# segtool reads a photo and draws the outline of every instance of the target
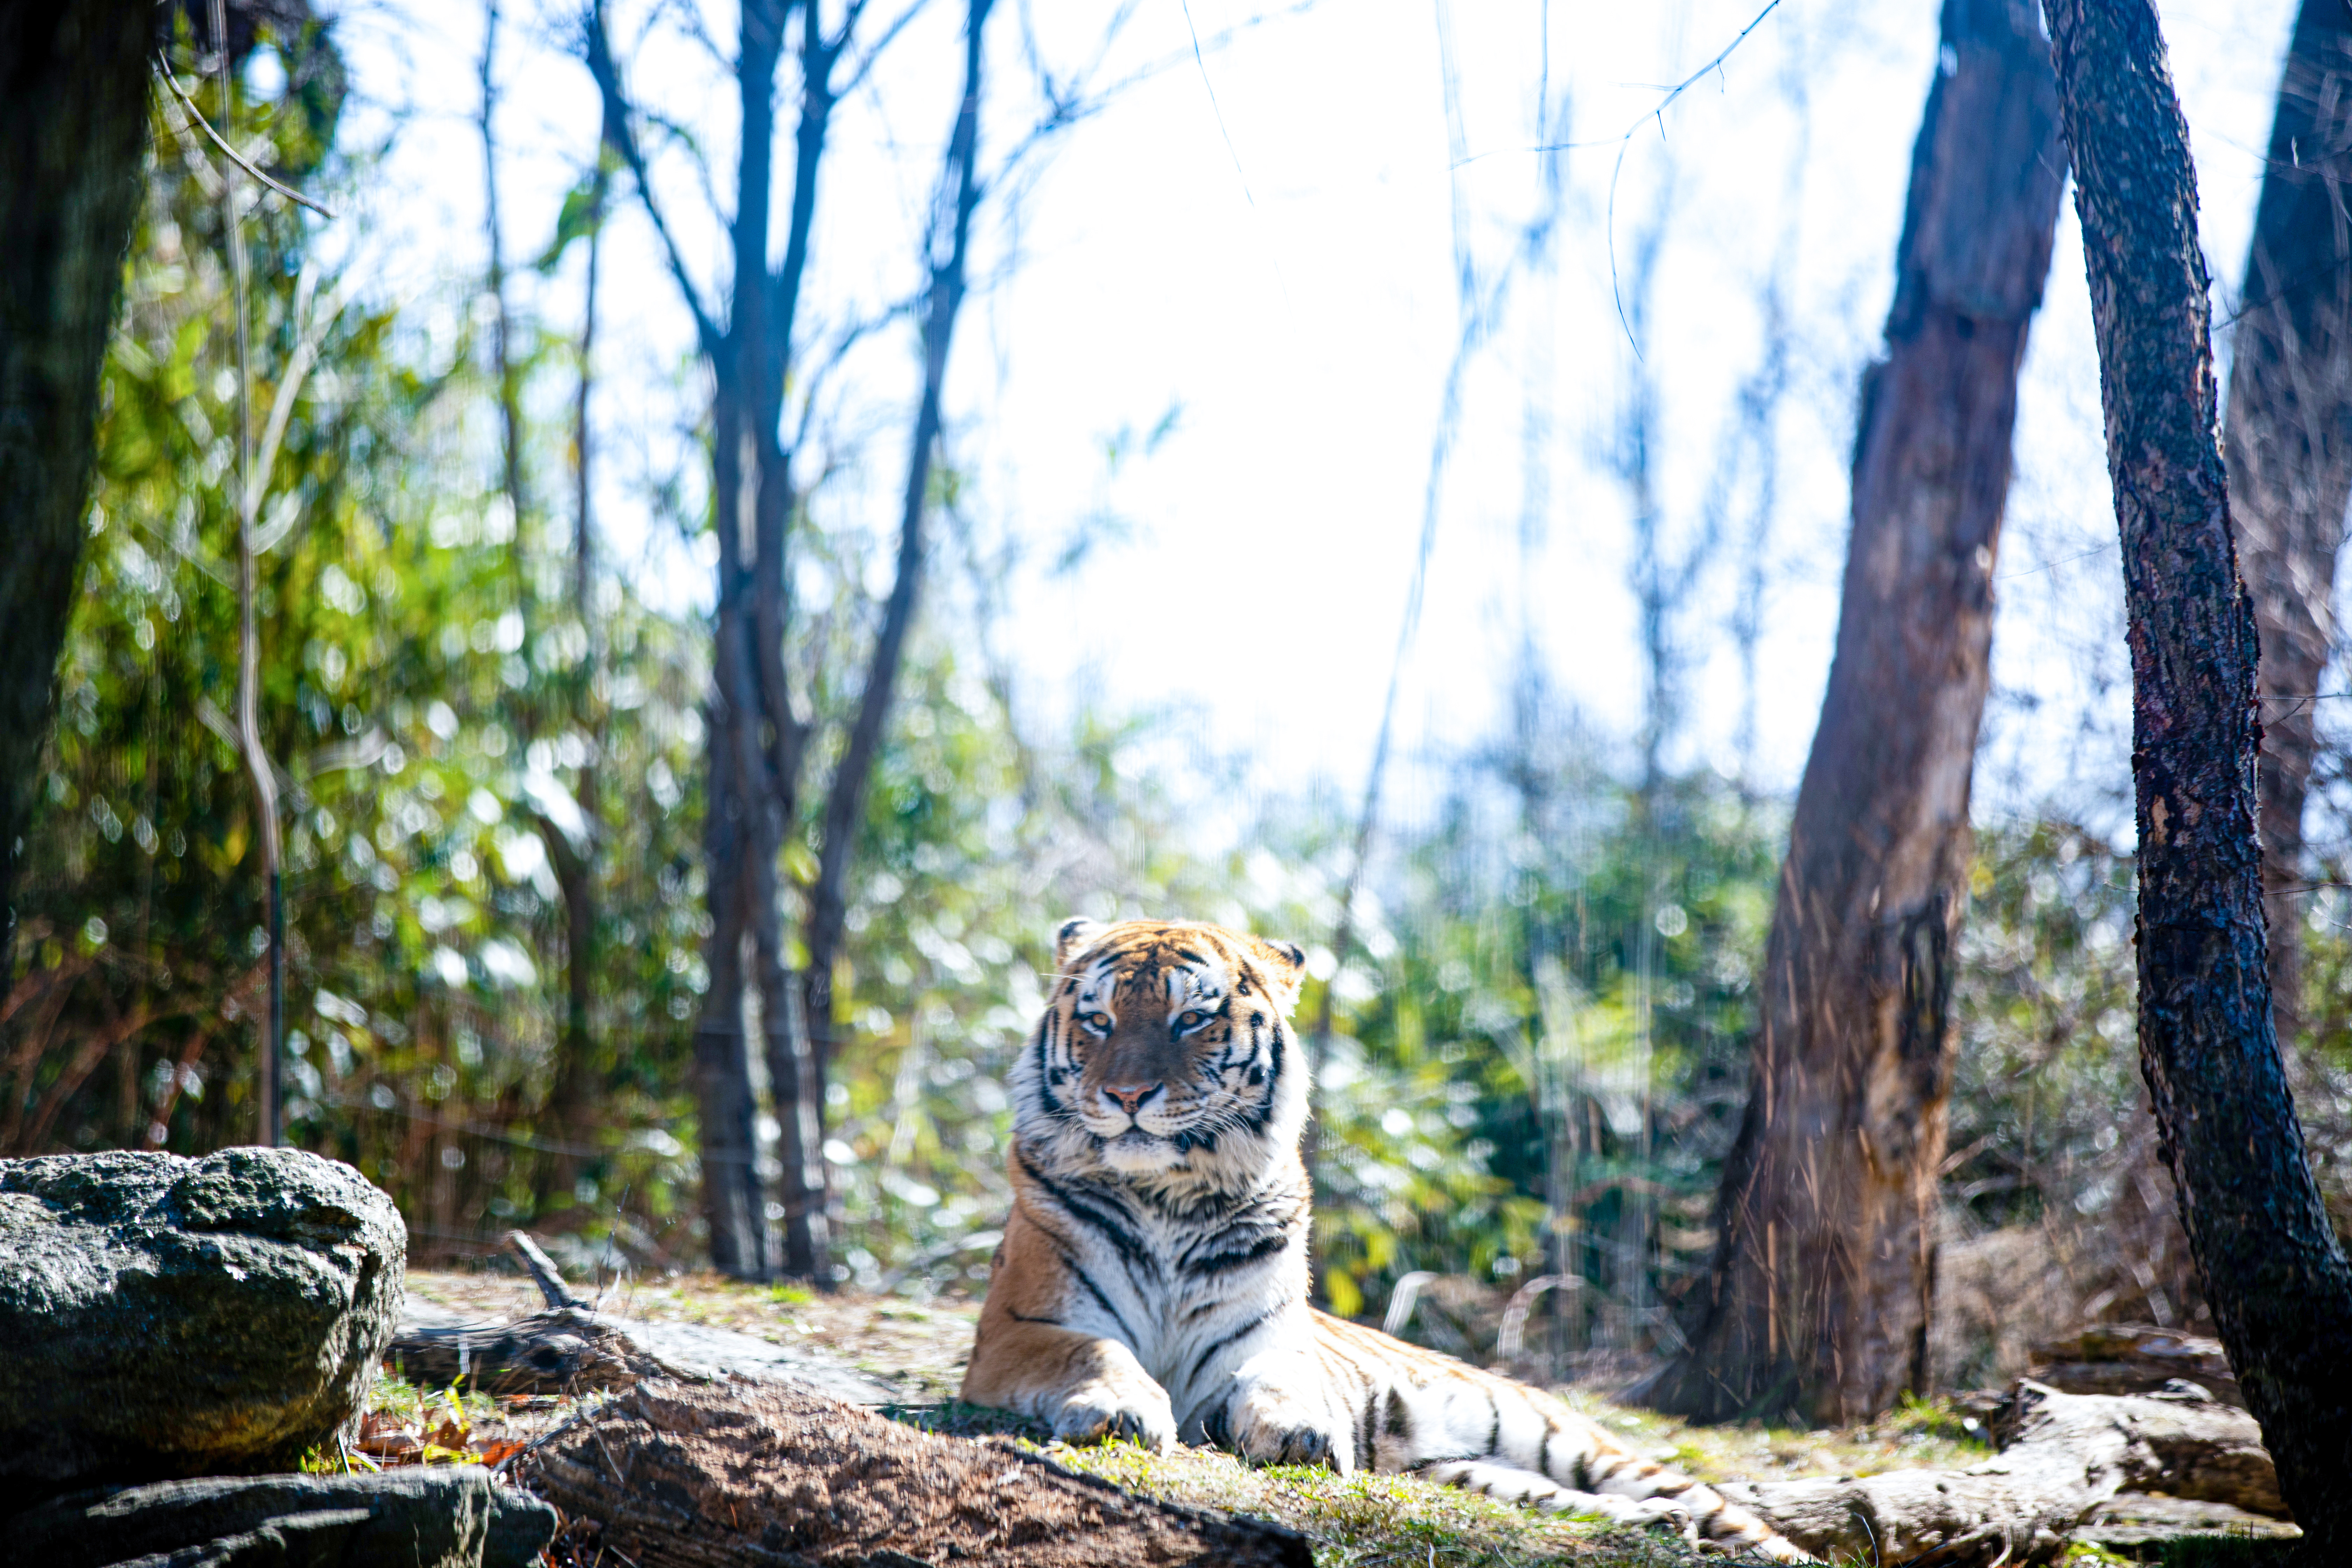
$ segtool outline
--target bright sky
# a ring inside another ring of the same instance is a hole
[[[1651,460],[1669,568],[1696,561],[1671,638],[1686,663],[1677,759],[1738,767],[1747,686],[1730,628],[1745,574],[1761,572],[1752,764],[1760,784],[1791,787],[1811,739],[1834,626],[1854,387],[1885,315],[1912,142],[1936,59],[1936,0],[1781,0],[1723,64],[1653,120],[1663,89],[1700,68],[1754,20],[1762,0],[1140,0],[1095,80],[1139,77],[1060,139],[987,230],[987,290],[967,316],[951,377],[952,444],[982,533],[1025,550],[1002,635],[1038,711],[1177,706],[1184,745],[1252,755],[1267,790],[1361,786],[1412,574],[1449,363],[1461,335],[1456,247],[1490,291],[1542,199],[1538,128],[1566,144],[1552,267],[1518,266],[1466,372],[1398,735],[1407,759],[1469,743],[1494,723],[1525,622],[1554,681],[1605,734],[1630,738],[1642,718],[1629,490],[1613,462],[1636,374],[1656,388]],[[2070,202],[2025,375],[1980,806],[2128,800],[2119,594],[2082,255]],[[362,201],[372,226],[350,254],[361,287],[421,299],[482,265],[481,151],[474,123],[482,11],[467,0],[348,10],[340,26],[362,103],[351,126],[390,150]],[[935,0],[843,113],[810,309],[831,328],[911,287],[915,239],[951,108],[957,8]],[[602,514],[621,566],[660,600],[703,602],[706,575],[643,500],[645,476],[692,466],[683,440],[703,395],[687,364],[690,327],[634,206],[609,251],[599,416],[610,450]],[[2285,0],[2176,0],[2162,8],[2199,162],[2219,305],[2234,298],[2292,5]],[[509,13],[499,63],[509,255],[535,255],[593,142],[597,105],[553,7]],[[880,533],[911,414],[912,333],[879,333],[845,367],[832,451],[845,468],[829,516]],[[631,58],[635,87],[720,161],[731,158],[732,104],[716,66],[670,27]],[[1776,419],[1777,505],[1759,526],[1755,465],[1729,463],[1738,390],[1759,372],[1775,276],[1787,324],[1788,384]],[[1107,6],[1034,0],[1038,55],[1064,73],[1092,56]],[[986,135],[1003,152],[1029,111],[1019,6],[999,6],[992,54],[1005,90]],[[719,235],[684,156],[661,162],[658,193],[707,279]],[[576,330],[577,260],[522,291],[551,331]],[[1657,266],[1637,356],[1618,312],[1654,236]],[[1398,810],[1424,809],[1431,774],[1406,769]],[[710,35],[731,37],[732,9],[711,4]],[[615,0],[625,40],[644,19]]]

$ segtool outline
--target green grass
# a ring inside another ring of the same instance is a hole
[[[1009,1413],[953,1402],[887,1408],[885,1415],[955,1437],[1009,1436],[1066,1467],[1155,1499],[1276,1521],[1297,1530],[1314,1543],[1318,1568],[1517,1568],[1541,1563],[1574,1563],[1589,1568],[1675,1568],[1726,1559],[1699,1556],[1663,1534],[1611,1528],[1601,1522],[1546,1515],[1412,1477],[1360,1473],[1344,1479],[1322,1467],[1254,1466],[1224,1452],[1192,1447],[1160,1456],[1129,1442],[1079,1447],[1045,1441],[1045,1428]]]
[[[891,1419],[943,1436],[973,1438],[1003,1436],[1014,1437],[1036,1447],[1051,1443],[1051,1430],[1046,1425],[1013,1413],[950,1399],[942,1403],[883,1405],[878,1412]]]
[[[1960,1469],[1979,1463],[1994,1452],[1980,1424],[1971,1430],[1969,1416],[1945,1400],[1910,1400],[1874,1421],[1853,1427],[1811,1430],[1751,1423],[1702,1426],[1640,1408],[1616,1405],[1593,1390],[1555,1390],[1565,1402],[1633,1448],[1705,1481],[1790,1479],[1811,1476],[1866,1476],[1908,1468]]]
[[[454,1420],[460,1427],[498,1417],[500,1409],[492,1396],[463,1388],[466,1378],[445,1389],[414,1384],[387,1369],[380,1373],[371,1386],[364,1405],[365,1411],[395,1416],[403,1422],[430,1429],[444,1420]]]
[[[1542,1514],[1413,1477],[1360,1473],[1344,1478],[1323,1467],[1257,1467],[1214,1450],[1183,1449],[1165,1457],[1126,1443],[1076,1448],[1056,1445],[1046,1450],[1055,1461],[1147,1496],[1276,1520],[1305,1533],[1315,1545],[1318,1568],[1369,1568],[1393,1563],[1403,1568],[1503,1568],[1539,1562],[1576,1562],[1596,1568],[1659,1568],[1706,1561],[1662,1534],[1611,1529],[1599,1522]]]
[[[2166,1568],[2272,1568],[2291,1563],[2297,1542],[2222,1536],[2184,1538],[2165,1543],[2158,1562]]]

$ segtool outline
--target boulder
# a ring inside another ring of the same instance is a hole
[[[400,1312],[405,1228],[392,1201],[347,1165],[299,1151],[241,1147],[197,1160],[160,1153],[119,1152],[0,1161],[0,1509],[92,1484],[291,1469],[354,1415]]]
[[[337,1568],[530,1568],[559,1527],[554,1508],[502,1484],[478,1466],[448,1466],[372,1475],[287,1475],[174,1481],[89,1492],[53,1501],[5,1523],[12,1560],[55,1568],[281,1568],[293,1563],[335,1564]]]

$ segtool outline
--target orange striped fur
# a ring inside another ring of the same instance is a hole
[[[1192,922],[1071,921],[1058,931],[1054,992],[1010,1079],[1016,1123],[1009,1163],[1013,1196],[962,1390],[965,1400],[1029,1415],[1072,1441],[1125,1436],[1156,1447],[1212,1441],[1255,1460],[1419,1474],[1538,1508],[1673,1527],[1695,1542],[1790,1563],[1812,1561],[1764,1522],[1701,1484],[1635,1454],[1551,1394],[1313,1310],[1307,1303],[1309,1185],[1297,1149],[1307,1113],[1307,1068],[1288,1022],[1305,963],[1299,948]]]

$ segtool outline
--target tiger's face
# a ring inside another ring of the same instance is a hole
[[[1288,1019],[1303,973],[1304,954],[1297,945],[1236,934],[1206,923],[1075,920],[1056,932],[1056,973],[1045,1016],[1013,1079],[1024,1146],[1038,1146],[1060,1165],[1134,1178],[1192,1178],[1189,1184],[1221,1185],[1220,1177],[1243,1175],[1297,1142],[1305,1112],[1305,1064],[1294,1047]]]

